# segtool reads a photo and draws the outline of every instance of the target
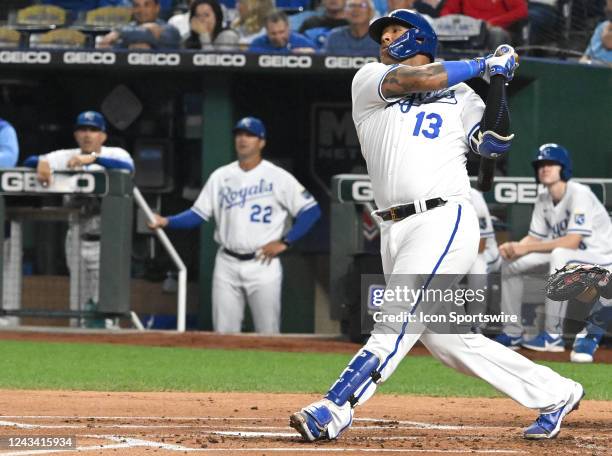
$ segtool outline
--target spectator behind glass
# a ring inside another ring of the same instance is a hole
[[[16,166],[19,154],[19,149],[17,135],[13,126],[7,121],[0,118],[0,168],[11,168]]]
[[[112,47],[129,48],[152,49],[162,48],[175,49],[180,46],[180,35],[177,29],[167,23],[163,20],[159,18],[160,8],[159,0],[133,0],[133,21],[118,30],[115,30],[104,36],[98,44],[98,47],[105,48]]]
[[[267,33],[254,39],[249,48],[249,52],[262,53],[278,53],[282,54],[297,53],[315,53],[315,44],[310,40],[304,36],[295,32],[291,32],[287,15],[281,11],[272,11],[266,18],[265,27]]]
[[[324,10],[323,14],[311,17],[305,20],[298,31],[314,41],[318,48],[323,48],[327,37],[333,28],[349,25],[345,17],[345,0],[323,0],[323,4]]]
[[[168,21],[168,23],[176,28],[179,32],[183,41],[187,40],[191,33],[190,22],[190,7],[194,0],[189,0],[187,4],[188,8],[186,12],[173,15]]]
[[[185,47],[189,49],[220,50],[224,51],[237,49],[239,40],[238,33],[232,29],[223,29],[223,13],[220,5],[217,0],[196,0],[191,3],[189,12],[191,33],[185,43]]]
[[[451,14],[460,14],[485,21],[487,28],[486,42],[485,47],[494,49],[501,44],[512,42],[510,33],[518,34],[521,23],[527,19],[528,15],[527,0],[446,0],[440,15],[443,16]]]
[[[240,43],[245,48],[259,35],[265,33],[264,29],[266,16],[274,9],[274,0],[237,0],[236,4],[238,16],[232,24],[232,29],[236,30],[240,37]]]
[[[607,20],[603,21],[596,27],[589,44],[581,61],[583,63],[588,63],[612,66],[612,0],[607,0],[606,9]]]
[[[379,53],[379,45],[369,35],[369,23],[374,14],[374,6],[372,0],[348,0],[346,4],[346,15],[349,25],[336,28],[332,30],[328,36],[324,50],[325,53],[338,55],[360,55],[377,56]]]
[[[444,2],[441,0],[374,0],[374,4],[377,12],[381,15],[385,15],[388,13],[397,9],[406,9],[413,10],[418,12],[429,20],[429,18],[434,18],[439,16]]]
[[[558,0],[528,0],[529,31],[529,45],[539,45],[555,41],[559,36],[559,30],[557,26],[558,18]]]

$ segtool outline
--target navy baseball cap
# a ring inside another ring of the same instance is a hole
[[[245,117],[237,122],[232,131],[234,134],[239,131],[245,131],[250,133],[262,139],[266,139],[266,131],[265,127],[263,123],[260,119],[253,117]]]
[[[102,131],[106,131],[106,123],[104,117],[101,113],[94,111],[84,111],[78,115],[76,120],[75,129],[77,129],[82,126],[87,126],[96,128]]]

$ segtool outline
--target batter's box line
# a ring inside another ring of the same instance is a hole
[[[0,418],[11,419],[87,419],[110,420],[152,420],[183,421],[187,420],[210,421],[284,421],[280,418],[262,417],[186,417],[132,416],[77,416],[57,415],[59,416],[43,415],[39,416],[33,415],[5,415]],[[506,428],[510,426],[484,426],[462,425],[449,425],[412,421],[387,419],[366,417],[355,418],[353,422],[371,422],[411,426],[425,429],[444,430],[481,429],[491,429]]]

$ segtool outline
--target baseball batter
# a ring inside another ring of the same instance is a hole
[[[534,207],[528,235],[518,242],[503,243],[498,249],[505,260],[502,266],[502,311],[521,316],[523,285],[523,275],[529,272],[546,272],[551,273],[569,263],[596,264],[606,267],[612,266],[612,224],[607,211],[588,186],[571,181],[572,167],[569,152],[562,146],[551,143],[542,145],[539,149],[533,163],[537,181],[546,186],[546,191],[539,195]],[[523,328],[520,317],[517,322],[505,325],[503,334],[498,337],[499,342],[512,347],[522,346],[533,350],[559,352],[565,351],[562,335],[567,302],[557,302],[545,298],[545,330],[529,341],[522,341]]]
[[[478,249],[478,254],[473,264],[468,273],[468,287],[473,290],[483,290],[488,285],[487,275],[491,273],[498,272],[501,265],[501,261],[496,240],[491,216],[487,205],[482,193],[471,186],[470,190],[471,200],[478,218],[480,233],[480,243]],[[479,314],[484,315],[487,310],[487,301],[481,301],[473,300],[468,307],[469,313],[475,315]],[[484,325],[478,325],[473,329],[480,331]]]
[[[511,80],[517,65],[517,56],[510,46],[499,47],[494,56],[467,61],[433,63],[438,37],[423,17],[408,10],[397,10],[371,23],[370,34],[380,45],[381,63],[368,63],[357,72],[352,83],[353,117],[372,184],[379,217],[384,221],[381,228],[381,252],[384,274],[392,274],[386,290],[410,274],[415,285],[426,291],[432,282],[450,288],[455,282],[443,282],[466,275],[476,258],[479,239],[478,221],[471,202],[465,155],[471,145],[481,156],[494,157],[507,151],[511,139],[504,82]],[[480,334],[435,334],[421,325],[406,321],[398,327],[384,320],[376,324],[367,343],[354,357],[324,398],[291,415],[290,424],[308,441],[336,438],[352,424],[354,407],[368,401],[380,383],[386,381],[419,338],[434,356],[459,371],[482,378],[523,405],[540,411],[540,416],[524,433],[526,438],[552,438],[558,434],[563,417],[577,406],[584,392],[581,385],[529,360]],[[416,315],[422,295],[413,304],[391,299],[383,302],[381,314],[395,316],[402,310]],[[492,78],[486,105],[463,81],[480,76]]]
[[[240,332],[244,315],[245,297],[250,307],[256,332],[265,333],[280,333],[282,267],[278,256],[307,232],[320,217],[320,209],[315,199],[290,173],[262,158],[261,152],[265,145],[266,131],[262,121],[253,117],[245,117],[234,126],[235,144],[238,160],[216,170],[209,178],[192,208],[180,214],[169,217],[156,216],[155,223],[150,224],[150,228],[167,227],[173,229],[198,227],[202,222],[214,219],[216,223],[215,240],[220,246],[216,256],[213,278],[212,305],[214,330],[221,332]],[[292,228],[285,234],[286,221],[289,217],[296,218]]]
[[[74,138],[78,145],[77,148],[57,150],[41,156],[27,158],[25,166],[37,166],[37,180],[45,187],[52,182],[53,171],[82,170],[87,171],[98,171],[106,169],[123,169],[134,172],[134,163],[128,152],[121,148],[103,146],[107,138],[105,119],[101,113],[94,111],[85,111],[78,115],[75,123]],[[98,303],[99,289],[100,230],[100,203],[98,198],[82,197],[75,195],[65,195],[64,200],[65,205],[80,208],[79,231],[80,235],[79,252],[73,252],[75,230],[71,227],[67,232],[65,245],[66,257],[71,277],[76,274],[83,280],[80,282],[82,302],[70,300],[74,310],[82,310],[84,304],[89,301],[93,310]]]

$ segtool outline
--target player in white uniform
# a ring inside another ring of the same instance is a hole
[[[478,218],[480,233],[480,242],[476,259],[473,264],[468,273],[468,288],[472,290],[482,290],[488,285],[487,275],[493,273],[498,272],[501,265],[501,257],[499,253],[491,216],[487,205],[482,193],[478,190],[472,187],[470,190],[472,203]],[[484,315],[487,310],[487,300],[482,301],[474,300],[468,304],[469,313],[473,315]],[[484,327],[484,325],[476,325],[474,329],[478,331]]]
[[[378,216],[384,220],[381,227],[381,252],[384,274],[391,274],[386,289],[392,291],[396,282],[408,277],[418,290],[422,285],[426,291],[433,282],[447,289],[468,272],[477,255],[479,234],[477,217],[471,203],[465,156],[472,144],[475,151],[489,157],[506,152],[511,139],[504,88],[517,65],[517,56],[510,46],[499,47],[495,56],[469,61],[433,63],[437,41],[434,31],[423,17],[408,10],[396,10],[370,24],[370,36],[381,44],[381,63],[368,63],[356,73],[352,85],[353,117],[372,183]],[[562,418],[577,406],[584,392],[581,385],[529,360],[480,334],[437,334],[407,319],[399,327],[391,322],[376,323],[367,343],[355,356],[324,398],[291,415],[290,424],[308,441],[337,438],[352,423],[354,407],[363,403],[374,394],[377,384],[386,381],[419,338],[434,356],[455,369],[482,378],[523,405],[541,411],[541,416],[524,433],[526,438],[551,438],[559,433]],[[402,310],[417,315],[421,298],[415,301],[384,300],[381,317],[401,315]],[[479,97],[462,81],[481,76],[493,75],[486,108]],[[427,312],[430,301],[420,307]]]
[[[44,187],[52,182],[52,172],[73,170],[96,171],[107,169],[123,169],[134,172],[134,163],[128,152],[121,148],[103,146],[107,138],[105,118],[97,111],[85,111],[78,115],[75,126],[74,137],[79,147],[70,149],[63,149],[26,160],[25,166],[37,166],[37,178]],[[79,274],[82,292],[79,293],[84,300],[83,302],[71,301],[73,308],[77,303],[80,307],[89,301],[93,311],[98,302],[99,292],[100,228],[100,203],[98,198],[73,195],[65,195],[64,200],[65,205],[81,209],[80,228],[80,252],[72,252],[74,231],[71,227],[67,233],[65,245],[66,259],[71,276]],[[82,310],[77,307],[71,310]]]
[[[234,126],[235,144],[238,160],[222,167],[212,173],[192,208],[180,214],[166,218],[158,215],[151,228],[166,227],[174,229],[198,227],[202,222],[214,219],[216,223],[215,240],[220,246],[216,256],[213,280],[212,303],[214,330],[220,332],[240,332],[244,315],[245,297],[250,307],[256,332],[264,333],[280,333],[282,267],[278,256],[308,231],[320,216],[320,209],[316,201],[290,173],[262,158],[261,152],[265,145],[266,132],[263,123],[255,117],[245,117]],[[296,218],[292,228],[285,234],[286,221],[289,217]]]
[[[570,156],[567,150],[558,144],[542,144],[533,163],[537,181],[543,184],[547,190],[539,195],[536,201],[528,234],[518,242],[508,242],[499,246],[500,253],[505,260],[502,266],[502,311],[520,316],[521,312],[524,274],[531,272],[542,272],[551,273],[569,263],[581,263],[598,264],[605,267],[612,265],[612,224],[605,208],[588,186],[571,181],[572,169]],[[526,348],[541,351],[561,352],[565,350],[562,334],[567,302],[557,302],[545,298],[545,329],[532,340],[522,341],[523,328],[520,317],[516,323],[507,324],[497,340],[501,343],[514,347],[520,344]]]

